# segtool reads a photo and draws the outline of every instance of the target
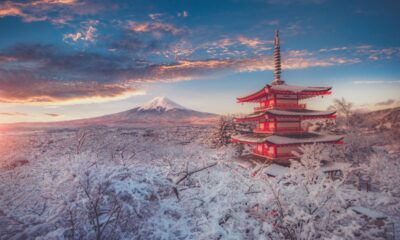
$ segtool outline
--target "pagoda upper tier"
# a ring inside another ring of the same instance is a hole
[[[278,85],[270,85],[268,84],[260,90],[256,92],[237,98],[237,103],[252,102],[260,102],[264,101],[270,97],[268,96],[275,95],[291,95],[296,96],[297,99],[303,99],[310,98],[315,96],[330,95],[331,93],[330,91],[332,87],[319,87],[299,86],[282,84]]]
[[[278,118],[283,119],[290,119],[288,118],[302,120],[310,119],[331,118],[335,118],[336,111],[332,110],[326,111],[320,111],[304,109],[289,109],[285,110],[271,109],[267,109],[267,110],[250,114],[235,117],[235,121],[237,122],[258,121],[264,119],[274,119]]]

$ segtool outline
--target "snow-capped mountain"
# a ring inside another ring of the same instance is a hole
[[[186,108],[180,105],[165,97],[157,97],[139,107],[139,110],[144,111],[149,110],[168,111],[174,109],[179,109],[186,110]]]
[[[92,120],[99,121],[103,121],[107,122],[124,124],[128,123],[133,124],[133,123],[140,124],[172,124],[209,123],[209,121],[215,120],[217,116],[216,114],[201,112],[189,109],[182,106],[165,97],[157,97],[146,103],[141,106],[126,111],[97,118]]]
[[[209,124],[217,120],[218,115],[210,113],[196,111],[184,107],[165,97],[157,97],[138,107],[126,111],[108,115],[92,118],[67,121],[46,123],[20,123],[4,125],[2,127],[60,127],[58,126],[69,127],[95,125],[111,125],[116,126],[120,125],[122,126],[131,125],[135,126],[150,125],[160,125],[164,124],[173,125],[202,124]]]

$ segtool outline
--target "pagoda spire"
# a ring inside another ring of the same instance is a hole
[[[280,49],[279,30],[277,30],[275,34],[274,59],[274,73],[275,77],[273,81],[272,82],[273,85],[280,85],[286,83],[282,80],[281,79],[281,64]]]

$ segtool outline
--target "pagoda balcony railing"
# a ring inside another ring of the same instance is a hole
[[[257,107],[254,108],[254,111],[258,112],[259,111],[263,111],[269,109],[274,109],[278,108],[285,109],[304,109],[306,108],[306,104],[271,104],[267,106]]]
[[[282,128],[272,129],[265,129],[257,128],[253,129],[253,132],[256,133],[303,133],[308,131],[308,129],[307,128],[289,127],[284,127],[286,128],[280,127]]]
[[[276,154],[268,152],[266,153],[262,153],[256,150],[254,150],[253,153],[254,154],[261,157],[265,157],[271,159],[282,159],[291,158],[295,157],[295,155],[291,153],[279,153],[275,155]]]

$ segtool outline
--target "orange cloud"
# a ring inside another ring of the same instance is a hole
[[[140,23],[133,21],[129,21],[128,24],[128,28],[133,31],[136,32],[144,32],[161,31],[168,32],[174,35],[176,35],[182,32],[183,32],[183,30],[171,24],[159,22],[148,22]]]
[[[0,115],[5,116],[29,116],[29,114],[20,112],[0,112]]]
[[[238,41],[242,44],[252,48],[254,48],[264,43],[264,42],[257,38],[253,38],[253,39],[242,36],[241,35],[238,39]]]
[[[196,70],[206,70],[221,69],[219,70],[227,69],[231,69],[238,72],[247,72],[260,71],[273,70],[274,66],[273,62],[271,57],[258,57],[256,58],[238,59],[206,60],[192,61],[186,60],[178,61],[176,64],[160,66],[159,69],[159,74],[165,73],[169,71]],[[313,67],[327,67],[336,65],[349,64],[354,64],[361,61],[358,59],[352,59],[336,58],[318,59],[296,58],[290,58],[283,61],[282,66],[285,69],[301,69]]]
[[[8,79],[8,81],[0,81],[0,86],[3,91],[0,92],[0,102],[5,103],[40,105],[45,105],[54,104],[61,105],[76,104],[100,102],[104,102],[124,99],[133,96],[146,94],[143,90],[138,89],[122,84],[102,84],[95,82],[84,82],[72,83],[35,80],[21,79],[18,81],[12,81],[12,79]]]
[[[44,21],[48,20],[56,24],[65,24],[66,21],[72,19],[70,15],[75,13],[80,14],[89,13],[97,10],[97,8],[89,4],[89,3],[77,0],[32,0],[23,2],[19,2],[7,0],[0,3],[0,18],[10,16],[17,16],[22,18],[25,22]],[[56,12],[55,16],[48,16],[49,12]]]
[[[93,42],[95,41],[95,37],[97,30],[94,26],[89,26],[86,31],[79,32],[75,33],[65,34],[63,35],[63,39],[64,41],[71,40],[74,42],[76,42],[79,40],[87,41],[89,42]]]

